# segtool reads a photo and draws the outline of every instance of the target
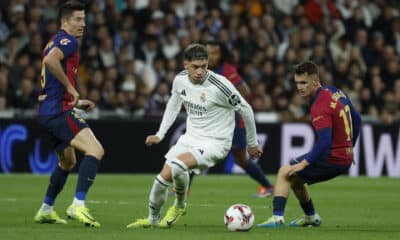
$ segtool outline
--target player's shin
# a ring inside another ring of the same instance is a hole
[[[150,193],[149,200],[149,219],[152,224],[158,223],[160,217],[160,213],[161,209],[165,202],[168,196],[168,190],[170,183],[164,179],[161,175],[157,175],[155,179]]]
[[[86,195],[90,187],[93,183],[95,178],[100,161],[96,159],[96,158],[92,156],[86,155],[82,160],[82,161],[79,168],[79,173],[77,186],[74,200],[73,204],[76,205],[80,206],[84,206],[84,202],[86,198]]]
[[[190,178],[188,170],[188,168],[185,163],[178,159],[174,159],[170,162],[171,172],[172,172],[173,182],[175,190],[175,195],[176,197],[174,205],[178,207],[179,208],[185,208],[186,206],[186,201],[189,184],[189,180]]]
[[[64,170],[58,166],[57,166],[55,170],[53,172],[50,178],[50,182],[48,187],[44,201],[42,205],[41,210],[45,212],[46,214],[50,214],[52,210],[52,207],[58,194],[60,193],[64,186],[69,173],[69,171]]]

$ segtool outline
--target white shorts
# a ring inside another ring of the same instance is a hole
[[[229,152],[230,148],[230,143],[224,144],[224,141],[220,141],[210,140],[201,144],[185,143],[187,142],[183,141],[180,137],[176,144],[167,152],[165,156],[167,163],[172,160],[176,158],[178,155],[189,152],[193,155],[197,162],[197,169],[202,170],[209,168],[213,166],[217,163],[225,158]]]

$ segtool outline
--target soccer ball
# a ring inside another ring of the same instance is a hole
[[[255,218],[255,217],[250,207],[244,204],[235,204],[231,206],[227,209],[227,210],[224,217],[224,221],[225,225],[229,231],[248,231],[252,228]]]

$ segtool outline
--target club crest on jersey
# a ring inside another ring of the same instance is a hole
[[[203,102],[207,101],[206,100],[206,96],[204,92],[202,92],[200,96],[200,100]]]
[[[68,45],[71,41],[71,40],[67,38],[64,38],[60,40],[60,44],[63,45]]]
[[[240,103],[240,99],[239,96],[238,96],[234,94],[230,96],[228,102],[229,100],[229,103],[233,106],[235,106],[239,104]]]

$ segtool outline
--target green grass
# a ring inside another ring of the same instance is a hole
[[[251,206],[256,217],[255,224],[263,221],[271,215],[272,199],[256,199],[251,197],[258,185],[246,176],[213,175],[196,177],[192,191],[188,199],[188,213],[172,229],[126,229],[125,226],[136,218],[147,216],[147,204],[148,194],[155,175],[111,175],[101,174],[97,176],[96,182],[88,196],[88,204],[93,214],[102,225],[99,229],[87,228],[72,220],[66,225],[35,224],[32,219],[40,205],[48,182],[48,176],[43,176],[12,174],[11,175],[0,175],[0,239],[51,239],[64,240],[85,239],[89,240],[108,239],[161,239],[165,240],[174,239],[202,240],[217,239],[288,239],[292,240],[301,239],[313,240],[314,239],[333,240],[350,239],[374,240],[389,239],[400,239],[400,180],[388,178],[371,179],[362,177],[357,178],[341,177],[328,182],[318,184],[310,188],[316,208],[323,219],[323,225],[319,228],[307,228],[295,229],[287,227],[282,229],[254,229],[245,233],[226,231],[223,222],[224,211],[232,204],[243,203]],[[71,175],[64,189],[57,200],[56,209],[62,216],[72,200],[76,181],[76,175]],[[292,194],[286,208],[286,222],[303,214]],[[172,202],[173,198],[169,198],[164,211]]]

